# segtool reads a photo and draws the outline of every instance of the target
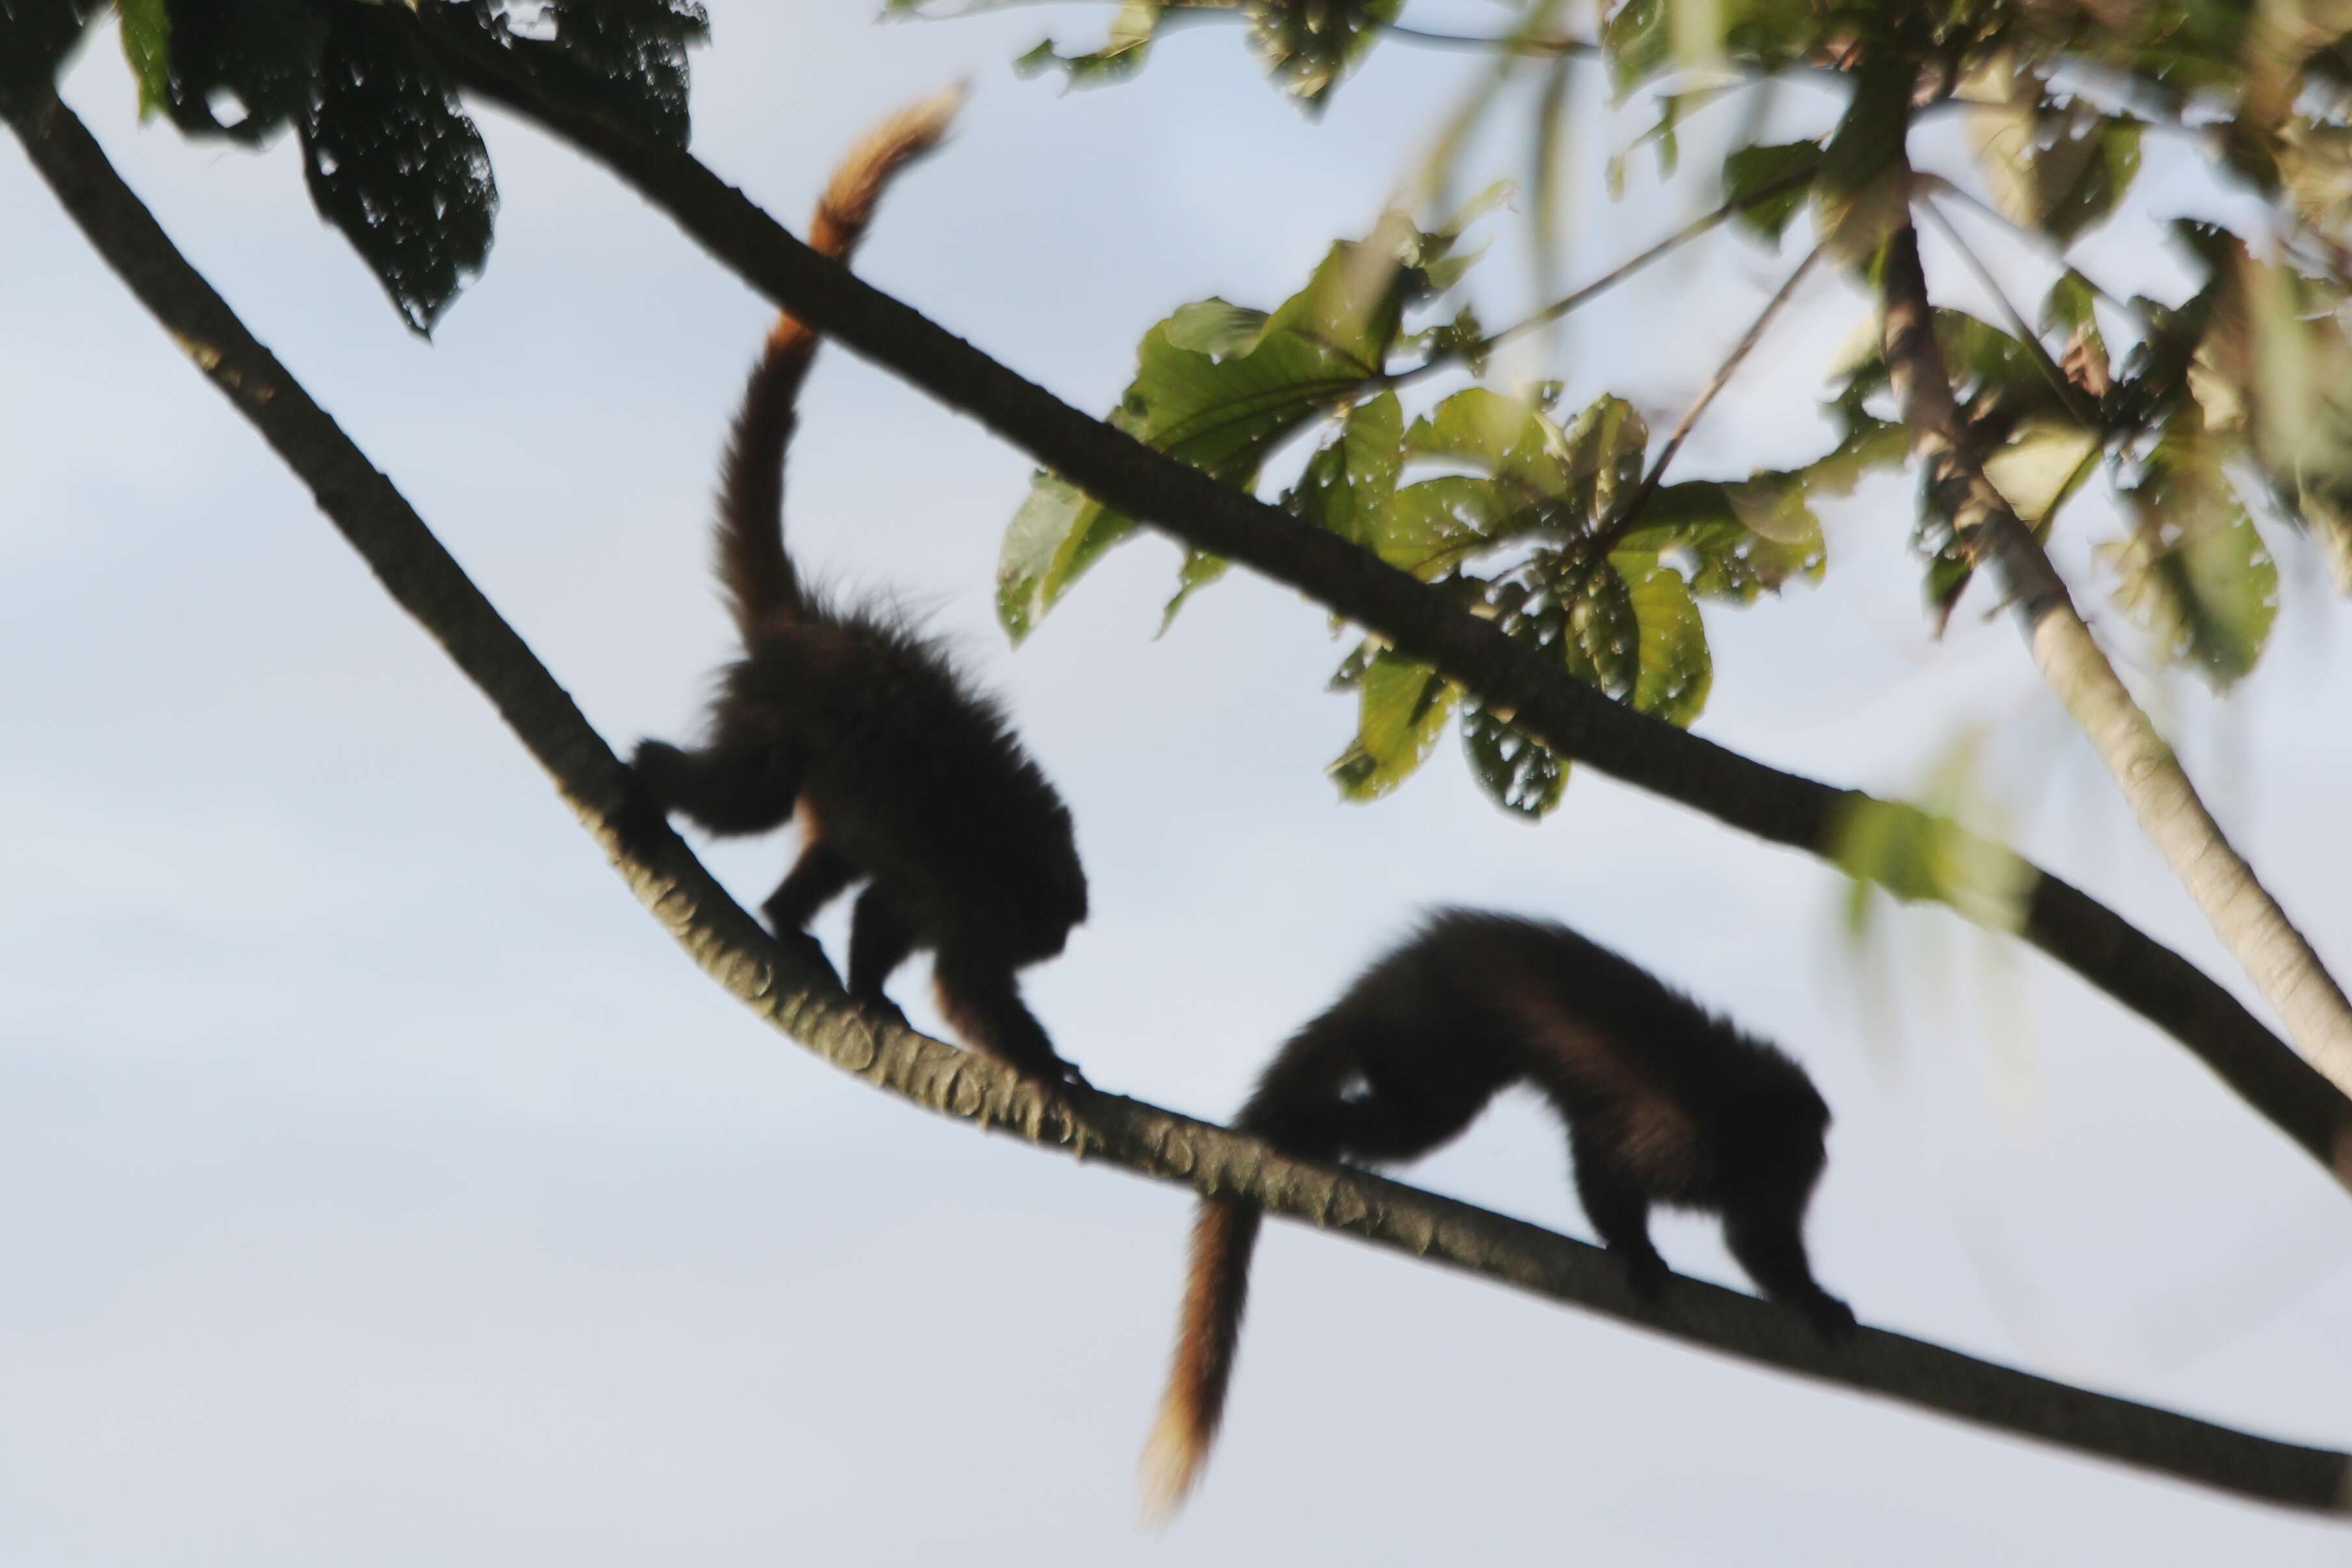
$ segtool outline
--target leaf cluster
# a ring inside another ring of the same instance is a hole
[[[1112,422],[1234,486],[1254,489],[1271,454],[1297,436],[1315,443],[1280,502],[1301,524],[1335,533],[1433,584],[1618,700],[1685,726],[1702,710],[1713,674],[1700,600],[1741,603],[1823,570],[1822,534],[1790,475],[1661,486],[1633,515],[1651,433],[1631,404],[1606,394],[1565,422],[1554,418],[1549,388],[1525,398],[1475,385],[1454,392],[1409,421],[1390,361],[1402,351],[1480,361],[1475,319],[1459,314],[1423,331],[1407,331],[1407,314],[1447,290],[1472,259],[1459,246],[1468,212],[1433,232],[1390,213],[1366,238],[1334,245],[1302,288],[1268,312],[1211,298],[1181,308],[1144,335],[1136,375]],[[1359,695],[1358,733],[1330,770],[1349,799],[1377,799],[1414,772],[1456,715],[1474,772],[1496,801],[1535,817],[1559,801],[1567,764],[1441,675],[1366,638],[1343,660],[1334,684]],[[1053,474],[1041,474],[1008,530],[999,580],[999,616],[1017,640],[1134,524]],[[1222,564],[1197,556],[1187,559],[1168,619]]]
[[[484,141],[416,27],[418,13],[467,30],[579,101],[646,136],[683,146],[688,136],[687,47],[706,36],[708,19],[698,0],[424,0],[415,6],[373,0],[121,0],[123,50],[139,82],[142,114],[164,116],[184,134],[259,147],[290,130],[300,142],[305,182],[319,213],[352,244],[411,329],[425,334],[488,258],[499,198]],[[5,0],[0,8],[0,89],[19,78],[44,86],[96,5],[79,0]]]

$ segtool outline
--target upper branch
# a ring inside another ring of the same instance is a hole
[[[1881,272],[1884,354],[1904,419],[1926,467],[1927,502],[1950,518],[1956,535],[1990,565],[2016,611],[2042,677],[2097,751],[2141,828],[2319,1071],[2339,1086],[2352,1085],[2352,1003],[2204,805],[2179,758],[2106,659],[2040,542],[1990,482],[1963,430],[1932,318],[1915,228],[1906,221],[1888,238]]]
[[[418,14],[419,35],[463,87],[510,107],[604,163],[758,292],[845,347],[985,425],[1109,505],[1201,549],[1241,562],[1291,586],[1456,681],[1550,749],[1771,841],[1825,856],[1833,851],[1847,814],[1868,797],[1773,768],[1616,702],[1375,555],[1292,517],[1090,417],[810,249],[689,153],[645,141],[543,93],[514,74],[515,62],[467,26],[442,26],[430,4]],[[2277,1039],[2221,985],[2075,888],[2038,870],[2030,879],[2021,934],[2032,945],[2182,1042],[2244,1100],[2343,1181],[2352,1175],[2352,1100]]]
[[[1643,1304],[1602,1249],[1363,1172],[1288,1159],[1255,1140],[1134,1101],[1046,1089],[1001,1065],[858,1011],[827,971],[775,944],[666,829],[649,862],[623,854],[607,819],[621,799],[622,766],[558,684],[472,583],[407,502],[181,256],[70,111],[52,99],[10,120],[37,168],[96,249],[237,410],[310,489],[331,521],[492,703],[615,861],[633,890],[713,978],[829,1062],[935,1112],[1347,1233],[1746,1360],[2260,1500],[2333,1514],[2346,1513],[2352,1455],[2273,1440],[2052,1381],[1891,1333],[1868,1329],[1832,1349],[1785,1309],[1742,1293],[1677,1277],[1657,1305]]]

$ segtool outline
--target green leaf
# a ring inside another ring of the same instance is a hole
[[[1139,70],[1148,58],[1149,51],[1163,6],[1156,0],[1126,0],[1112,23],[1106,43],[1096,49],[1064,55],[1051,39],[1043,41],[1013,62],[1015,71],[1025,78],[1057,68],[1064,72],[1066,89],[1093,88],[1124,81]]]
[[[1288,4],[1261,4],[1251,7],[1253,48],[1277,86],[1308,114],[1319,113],[1333,88],[1375,41],[1382,26],[1394,21],[1402,10],[1403,0],[1295,0]]]
[[[125,57],[139,85],[140,114],[142,120],[166,110],[171,94],[170,41],[172,22],[165,0],[118,0],[121,38]]]
[[[1359,682],[1360,722],[1358,737],[1328,769],[1347,799],[1361,801],[1376,800],[1391,792],[1421,766],[1435,745],[1458,696],[1458,690],[1437,674],[1391,651],[1383,650],[1372,658]]]
[[[1219,360],[1251,351],[1263,337],[1268,319],[1267,312],[1237,306],[1215,298],[1180,307],[1165,322],[1166,340],[1171,346]]]
[[[1750,603],[1762,592],[1778,592],[1791,580],[1819,580],[1825,569],[1826,545],[1818,521],[1806,504],[1803,484],[1769,476],[1745,482],[1696,481],[1661,486],[1646,505],[1636,526],[1622,535],[1614,552],[1640,552],[1680,570],[1693,595],[1736,603]]]
[[[1297,483],[1284,499],[1289,509],[1307,522],[1358,544],[1376,548],[1376,536],[1394,494],[1402,459],[1402,414],[1397,394],[1385,392],[1351,408],[1337,436],[1311,455]]]
[[[1611,15],[1602,30],[1601,42],[1609,63],[1612,87],[1621,95],[1673,63],[1672,5],[1669,0],[1628,0]]]
[[[1754,201],[1738,210],[1737,223],[1777,244],[1793,216],[1804,205],[1822,162],[1822,150],[1813,141],[1802,141],[1790,143],[1743,147],[1726,157],[1722,172],[1723,195],[1727,204],[1746,201],[1756,193],[1786,180],[1790,183],[1778,193]]]
[[[1815,229],[1831,256],[1852,267],[1865,265],[1891,233],[1908,220],[1905,150],[1912,81],[1908,72],[1880,68],[1861,72],[1845,113],[1823,152],[1811,193]]]
[[[1984,474],[2021,519],[2042,534],[2057,510],[2094,472],[2103,445],[2097,435],[2068,422],[2036,420],[2021,423],[2007,442],[1983,458]]]
[[[2032,867],[1996,843],[1969,834],[1947,816],[1932,816],[1912,805],[1855,797],[1832,831],[1832,858],[1854,881],[1847,908],[1849,926],[1858,931],[1868,915],[1870,888],[1879,887],[1904,902],[1926,900],[1946,903],[1988,930],[2020,931],[2036,875]]]
[[[1335,244],[1302,289],[1265,317],[1215,298],[1185,306],[1150,329],[1139,348],[1137,374],[1111,423],[1155,447],[1238,487],[1250,488],[1265,457],[1285,440],[1333,406],[1345,402],[1382,372],[1400,332],[1404,303],[1419,287],[1415,265],[1451,244],[1449,235],[1424,235],[1391,214],[1364,241]],[[1015,642],[1023,639],[1103,550],[1132,532],[1134,520],[1108,509],[1055,475],[1042,474],[1008,530],[998,570],[999,618]],[[1391,398],[1368,418],[1401,420]],[[1311,476],[1309,506],[1323,500]],[[1369,424],[1358,433],[1367,443],[1377,439]],[[1349,514],[1349,528],[1360,529],[1360,513]]]
[[[1132,531],[1132,520],[1108,508],[1057,475],[1040,470],[1029,494],[1007,528],[998,570],[998,611],[1000,622],[1015,644],[1026,638],[1062,593],[1107,549]]]
[[[1703,710],[1713,680],[1711,657],[1701,612],[1684,578],[1648,551],[1621,548],[1611,552],[1608,562],[1622,583],[1637,632],[1635,671],[1627,700],[1637,710],[1686,728]]]
[[[2012,223],[2041,233],[2063,246],[2111,214],[2126,193],[2138,169],[2143,122],[2126,115],[2104,115],[2079,99],[2053,106],[2042,81],[2026,69],[2003,74],[1998,68],[1979,73],[1975,79],[1993,85],[2003,99],[1969,110],[1965,135],[1995,204]]]
[[[1568,761],[1521,733],[1474,698],[1464,702],[1460,721],[1462,738],[1474,778],[1493,800],[1507,810],[1534,821],[1551,811],[1562,797],[1569,771]]]
[[[2143,482],[2124,496],[2136,528],[2129,539],[2103,547],[2101,556],[2117,575],[2116,601],[2151,632],[2168,656],[2188,661],[2219,688],[2231,685],[2255,667],[2274,622],[2277,609],[2277,569],[2219,465],[2217,445],[2177,419],[2148,459]]]
[[[1442,576],[1466,559],[1512,537],[1554,526],[1551,515],[1509,487],[1483,476],[1446,476],[1399,487],[1374,519],[1367,543],[1388,563],[1428,581]]]
[[[1165,636],[1183,605],[1194,592],[1223,577],[1230,564],[1225,558],[1195,549],[1188,549],[1179,574],[1179,588],[1165,606],[1157,636]]]

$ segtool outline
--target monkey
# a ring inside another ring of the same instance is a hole
[[[1654,1301],[1669,1272],[1647,1234],[1649,1207],[1664,1204],[1718,1213],[1731,1253],[1768,1297],[1790,1305],[1832,1343],[1853,1332],[1854,1313],[1814,1281],[1801,1238],[1802,1218],[1824,1163],[1829,1108],[1797,1062],[1675,990],[1633,962],[1557,924],[1463,909],[1443,909],[1362,973],[1340,998],[1281,1046],[1234,1124],[1291,1156],[1381,1163],[1416,1158],[1452,1140],[1504,1088],[1525,1081],[1549,1099],[1569,1132],[1576,1188],[1588,1218],[1641,1299]],[[1207,1197],[1198,1207],[1171,1376],[1141,1465],[1146,1521],[1165,1521],[1193,1488],[1219,1427],[1234,1363],[1261,1209],[1243,1201]]]
[[[853,909],[846,988],[858,1001],[903,1019],[883,989],[887,977],[917,949],[931,950],[940,1009],[967,1043],[1040,1079],[1085,1084],[1023,1002],[1015,971],[1059,954],[1088,906],[1070,811],[1018,741],[999,705],[968,686],[944,649],[886,608],[840,606],[803,584],[783,542],[783,468],[800,392],[819,341],[812,329],[787,311],[775,320],[742,394],[721,468],[715,538],[718,579],[741,642],[741,656],[721,671],[703,745],[690,749],[647,738],[634,750],[622,839],[641,845],[654,821],[677,811],[715,835],[757,835],[798,817],[800,854],[762,909],[780,940],[815,945],[804,929],[822,907],[862,881]],[[892,177],[940,142],[963,95],[960,86],[885,120],[856,145],[834,173],[810,224],[810,246],[837,262],[848,260]]]

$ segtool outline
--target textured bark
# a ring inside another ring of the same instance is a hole
[[[2045,682],[2094,746],[2138,821],[2222,941],[2278,1013],[2306,1058],[2341,1089],[2352,1090],[2352,1003],[2206,809],[2178,758],[2128,692],[2098,645],[2040,543],[1990,483],[1967,442],[1933,324],[1915,229],[1906,224],[1889,239],[1882,269],[1884,351],[1902,414],[1927,470],[1928,504],[1939,508],[1992,570],[2006,600],[2014,606]]]
[[[1045,1089],[998,1064],[859,1012],[822,964],[794,958],[742,911],[673,834],[646,863],[620,854],[606,815],[619,801],[621,766],[560,686],[446,553],[412,507],[183,258],[69,110],[51,100],[10,120],[35,164],[94,246],[205,373],[310,488],[321,509],[405,608],[482,689],[608,852],[635,894],[711,977],[828,1062],[935,1112],[1202,1192],[1231,1197],[1748,1361],[2263,1501],[2338,1515],[2352,1509],[2352,1455],[2273,1440],[2046,1379],[1884,1331],[1862,1329],[1848,1345],[1828,1348],[1792,1314],[1751,1296],[1677,1277],[1655,1307],[1638,1302],[1604,1251],[1535,1227],[1361,1172],[1289,1160],[1251,1139],[1134,1101]]]
[[[507,106],[604,164],[746,283],[847,348],[982,423],[1108,503],[1171,536],[1286,583],[1455,680],[1556,752],[1774,842],[1832,857],[1850,812],[1870,798],[1767,767],[1618,703],[1376,556],[1289,517],[1082,413],[911,309],[818,256],[687,152],[641,141],[512,78],[513,64],[466,26],[442,26],[425,0],[418,37],[465,89]],[[2308,1152],[2337,1182],[2352,1185],[2352,1098],[2294,1053],[2219,984],[2069,884],[2035,869],[2025,880],[2022,937],[2188,1047],[2238,1095]]]

